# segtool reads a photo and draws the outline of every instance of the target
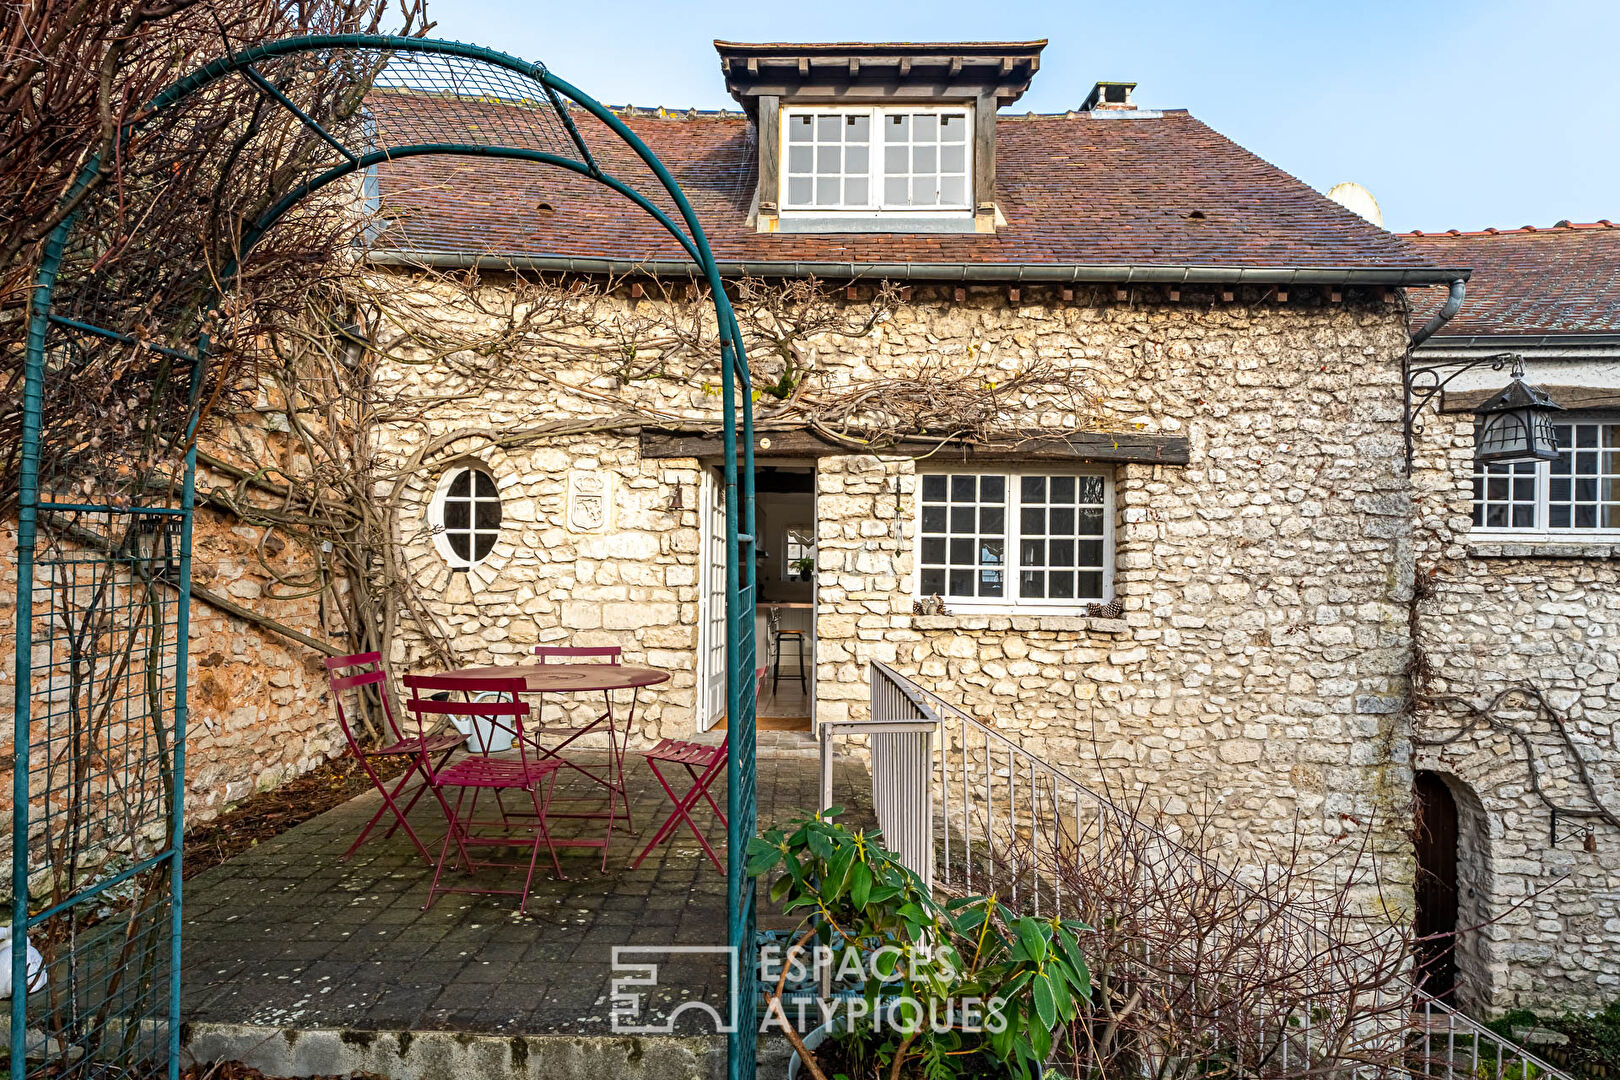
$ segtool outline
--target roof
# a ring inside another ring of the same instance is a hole
[[[964,265],[1015,276],[1044,267],[1188,267],[1251,271],[1253,280],[1292,281],[1284,267],[1345,271],[1345,280],[1389,270],[1379,281],[1446,278],[1421,250],[1363,220],[1179,110],[1137,117],[1119,114],[1001,115],[996,126],[998,204],[1007,222],[994,234],[759,234],[748,219],[756,181],[757,153],[749,123],[742,114],[627,110],[619,114],[669,168],[693,204],[719,262],[731,273],[796,273],[791,264],[847,264],[852,277],[879,264],[887,276],[951,278],[993,276],[962,271]],[[591,181],[541,164],[436,155],[392,162],[377,172],[382,203],[394,222],[376,245],[419,255],[628,262],[684,259],[682,251],[646,213]],[[416,130],[465,131],[488,143],[489,133],[522,130],[527,109],[517,105],[461,101],[408,92],[378,92],[369,99],[383,140]],[[572,115],[604,166],[668,209],[670,205],[643,164],[593,117]]]
[[[1474,232],[1412,233],[1405,237],[1439,263],[1473,267],[1462,309],[1439,331],[1443,337],[1612,334],[1620,331],[1620,227],[1606,219],[1591,223],[1562,222],[1547,229],[1527,226],[1514,230],[1488,229]],[[1437,309],[1443,297],[1437,290],[1432,295],[1413,293],[1413,317],[1417,326]]]

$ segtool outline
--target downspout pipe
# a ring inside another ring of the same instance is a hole
[[[1466,278],[1459,277],[1449,283],[1448,295],[1443,305],[1427,323],[1410,336],[1409,351],[1418,348],[1456,315],[1464,302],[1466,287]]]
[[[1431,337],[1459,311],[1463,303],[1466,289],[1466,278],[1458,277],[1450,282],[1447,298],[1440,309],[1424,325],[1411,335],[1408,347],[1402,357],[1401,366],[1403,409],[1403,432],[1406,472],[1410,476],[1415,458],[1415,437],[1417,429],[1417,415],[1428,398],[1422,403],[1414,402],[1413,384],[1414,380],[1413,357],[1415,350]]]

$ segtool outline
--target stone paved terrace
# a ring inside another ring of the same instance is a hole
[[[183,1014],[191,1028],[244,1025],[269,1037],[313,1029],[337,1030],[352,1041],[362,1032],[449,1032],[500,1035],[607,1035],[612,949],[614,945],[723,944],[726,924],[723,879],[687,832],[632,871],[627,865],[669,812],[669,802],[641,761],[627,758],[636,838],[616,833],[607,874],[601,873],[595,848],[561,854],[566,881],[553,880],[542,856],[526,917],[517,914],[515,897],[450,894],[422,911],[431,872],[402,835],[372,839],[347,863],[339,856],[379,803],[375,791],[359,797],[190,880],[186,885]],[[816,804],[818,770],[815,744],[808,734],[761,732],[758,773],[761,821],[782,819]],[[659,985],[701,990],[704,1000],[724,996],[725,972],[720,958],[705,956],[676,961],[661,969]],[[845,757],[835,772],[835,798],[869,825],[870,783],[864,762]],[[442,813],[426,798],[411,815],[431,849],[443,834]],[[707,814],[710,841],[723,851],[724,830]],[[589,783],[576,775],[557,786],[583,792]],[[601,825],[558,821],[555,832]],[[724,779],[713,790],[724,807]]]

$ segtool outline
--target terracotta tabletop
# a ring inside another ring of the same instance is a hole
[[[600,691],[650,686],[669,681],[670,672],[654,668],[600,663],[563,664],[557,663],[531,663],[525,664],[480,666],[452,670],[442,673],[446,678],[524,678],[531,693]]]

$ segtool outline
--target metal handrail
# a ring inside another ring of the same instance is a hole
[[[1480,1079],[1481,1043],[1490,1046],[1493,1052],[1487,1056],[1495,1061],[1488,1080],[1531,1080],[1530,1073],[1521,1067],[1516,1073],[1510,1064],[1515,1058],[1554,1080],[1570,1080],[1568,1074],[1510,1039],[1505,1038],[1459,1011],[1419,989],[1414,991],[1414,1020],[1421,1016],[1420,1026],[1426,1041],[1431,1044],[1437,1038],[1445,1038],[1446,1053],[1443,1060],[1455,1071],[1458,1050],[1467,1050],[1470,1056],[1464,1075]],[[1436,1012],[1443,1022],[1443,1030],[1436,1027],[1435,1020]],[[1468,1040],[1465,1047],[1458,1047],[1459,1038]]]

